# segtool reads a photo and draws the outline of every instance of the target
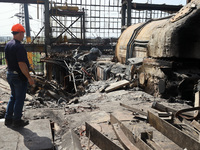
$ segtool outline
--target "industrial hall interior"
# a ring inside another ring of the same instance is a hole
[[[125,150],[200,150],[200,18],[200,0],[0,0],[0,137],[0,150]]]

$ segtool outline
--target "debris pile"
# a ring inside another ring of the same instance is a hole
[[[184,115],[186,110],[181,110],[184,108],[191,108],[185,101],[181,103],[177,100],[169,101],[154,97],[141,91],[137,82],[144,82],[138,80],[138,76],[135,72],[141,64],[141,59],[128,59],[129,63],[124,65],[114,62],[112,57],[102,55],[100,51],[96,49],[87,52],[81,52],[77,49],[72,51],[64,53],[53,53],[47,58],[41,59],[41,61],[46,63],[48,72],[46,76],[36,75],[32,75],[36,81],[35,87],[28,87],[28,99],[25,103],[25,117],[31,120],[46,119],[50,119],[53,136],[53,140],[56,149],[63,149],[67,148],[71,149],[76,146],[82,149],[160,149],[178,149],[185,148],[189,149],[190,145],[194,150],[198,144],[196,142],[199,135],[198,123],[198,115],[192,116],[191,113],[186,113],[186,118]],[[189,145],[186,144],[182,146],[179,142],[169,136],[162,128],[166,128],[168,132],[172,130],[175,134],[171,133],[175,137],[183,134],[183,139],[186,138],[193,144]],[[2,85],[4,88],[0,90],[1,95],[5,92],[9,93],[9,85]],[[196,93],[196,102],[195,107],[199,107],[199,93]],[[5,114],[5,107],[0,106],[0,116]],[[1,84],[6,84],[6,81],[1,81]],[[8,102],[9,97],[5,98]],[[169,108],[170,105],[175,108]],[[181,116],[182,120],[176,120],[180,118]],[[192,124],[196,126],[191,128]],[[75,142],[75,145],[69,144]],[[199,87],[197,84],[197,92]],[[184,135],[186,130],[187,135]],[[194,111],[200,111],[198,109]]]
[[[179,110],[174,109],[156,102],[151,102],[153,106],[144,110],[142,109],[138,109],[138,106],[132,107],[121,103],[120,105],[125,108],[121,111],[114,111],[109,115],[108,113],[106,118],[105,116],[103,122],[100,118],[100,121],[91,121],[85,123],[85,132],[82,132],[84,127],[80,128],[81,133],[80,136],[81,142],[85,143],[88,139],[82,136],[86,136],[89,138],[88,145],[84,145],[84,149],[120,149],[118,150],[127,149],[146,149],[150,150],[171,149],[185,149],[198,150],[200,145],[199,140],[200,125],[198,121],[191,119],[188,120],[184,117],[180,115],[176,116],[178,112],[184,112],[186,116],[194,116],[190,111],[196,110],[194,108]],[[186,138],[188,142],[185,142]],[[200,110],[198,107],[198,111]]]
[[[36,81],[36,85],[33,87],[29,87],[29,93],[35,96],[28,106],[39,107],[51,107],[49,108],[58,107],[62,107],[69,104],[74,103],[79,103],[75,98],[81,96],[87,93],[94,93],[98,91],[103,92],[109,92],[113,91],[117,89],[126,88],[131,88],[136,87],[133,89],[139,90],[137,78],[133,79],[130,70],[131,65],[124,65],[117,63],[112,62],[113,58],[109,56],[105,57],[102,53],[98,48],[92,48],[89,52],[83,51],[79,52],[79,48],[74,50],[61,53],[52,53],[49,57],[41,59],[41,62],[45,62],[47,65],[47,74],[46,78],[38,75],[32,75]]]

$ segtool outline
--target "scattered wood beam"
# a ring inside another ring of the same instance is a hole
[[[199,150],[200,144],[199,142],[194,139],[195,138],[190,137],[186,134],[180,130],[173,126],[169,123],[159,118],[159,117],[152,113],[148,111],[148,122],[155,128],[160,132],[171,140],[179,146],[184,149],[185,148],[187,148],[189,150]]]
[[[124,104],[120,103],[120,106],[124,107],[133,112],[136,112],[142,115],[147,116],[147,113],[138,109],[128,106]]]
[[[172,112],[174,114],[178,111],[174,109],[163,105],[157,102],[155,102],[151,105],[153,106],[151,107],[162,112]]]
[[[105,89],[105,92],[110,92],[120,88],[129,84],[129,81],[125,80],[123,80],[113,83],[111,83],[110,86]]]
[[[163,148],[162,148],[153,141],[153,131],[149,131],[151,132],[142,132],[141,135],[141,139],[147,143],[153,150],[163,150]]]
[[[91,138],[89,139],[101,149],[106,150],[122,150],[122,148],[121,148],[114,143],[101,133],[88,123],[87,122],[85,123],[86,127],[86,136]]]
[[[174,114],[179,110],[176,110],[172,108],[165,106],[157,102],[155,102],[152,104],[152,108],[153,108],[159,111],[164,112],[172,112],[172,114]],[[183,114],[191,117],[192,115],[193,117],[193,114],[188,112],[184,112]]]
[[[135,145],[138,149],[143,150],[152,150],[152,148],[151,148],[143,141],[132,133],[122,122],[117,119],[114,115],[110,114],[110,120],[111,124],[113,124],[118,123],[121,129],[129,140],[130,140],[131,144],[132,142],[134,146]]]
[[[200,124],[195,120],[194,120],[189,124],[191,125],[200,132]]]
[[[128,150],[140,150],[138,148],[134,146],[126,136],[122,130],[121,130],[120,126],[116,123],[117,124],[112,124],[114,130],[116,135],[117,135],[118,139],[124,148]]]
[[[199,91],[195,93],[195,100],[194,107],[199,107],[200,105],[200,91]],[[195,115],[199,114],[200,112],[198,109],[196,112],[195,110]]]
[[[146,142],[153,150],[165,150],[162,148],[153,141],[149,139],[147,139]]]

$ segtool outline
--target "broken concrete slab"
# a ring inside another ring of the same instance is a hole
[[[45,120],[38,120],[30,121],[30,124],[26,126],[23,128],[9,128],[4,125],[4,119],[1,119],[0,124],[0,134],[1,132],[0,141],[0,149],[11,150],[15,149],[16,150],[28,150],[32,149],[37,150],[53,150],[53,143],[51,129],[49,120],[43,119]]]
[[[120,80],[120,81],[113,83],[109,84],[111,85],[105,89],[105,92],[108,92],[113,91],[120,88],[129,84],[129,81],[127,80]]]

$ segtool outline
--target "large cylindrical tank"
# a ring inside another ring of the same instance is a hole
[[[138,57],[143,58],[147,57],[156,58],[184,58],[188,59],[192,58],[196,59],[200,59],[200,4],[200,0],[193,0],[185,6],[177,13],[173,16],[168,18],[152,20],[147,23],[142,23],[133,25],[127,28],[121,35],[116,46],[116,56],[119,62],[125,63],[128,58],[133,57]]]

